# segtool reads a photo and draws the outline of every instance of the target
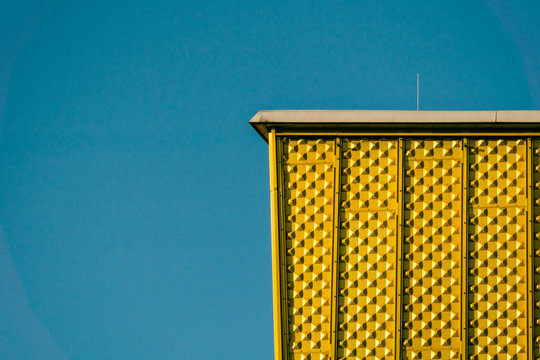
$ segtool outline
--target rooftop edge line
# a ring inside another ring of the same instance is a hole
[[[249,122],[265,141],[268,141],[268,132],[271,127],[283,130],[321,130],[325,129],[338,130],[384,130],[390,132],[399,130],[436,132],[450,129],[454,131],[466,131],[506,130],[513,129],[521,131],[526,130],[540,131],[540,111],[534,110],[478,111],[427,111],[405,110],[261,110]]]

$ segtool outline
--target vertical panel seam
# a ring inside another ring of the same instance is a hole
[[[284,175],[285,174],[283,159],[283,139],[279,137],[276,137],[276,146],[279,173],[277,173],[278,185],[278,205],[280,228],[279,242],[280,256],[281,296],[282,318],[282,333],[283,359],[285,360],[289,359],[289,344],[290,340],[289,327],[289,322],[287,276],[287,248],[286,244],[287,238],[286,229],[285,192],[286,194]]]
[[[468,138],[464,137],[462,141],[462,216],[461,233],[462,237],[461,260],[461,268],[462,272],[461,277],[461,332],[461,360],[467,360],[468,358],[468,306],[468,202],[469,196],[468,192],[469,182],[469,149]]]
[[[331,360],[336,360],[338,353],[338,329],[339,323],[338,319],[339,313],[338,293],[339,287],[339,256],[340,234],[340,202],[341,180],[341,159],[342,155],[341,138],[337,137],[335,141],[334,178],[334,206],[333,217],[332,256],[333,260],[332,267],[332,299],[331,297],[332,311],[331,328],[332,333],[330,338],[331,346]]]
[[[398,176],[397,183],[397,187],[398,191],[397,195],[398,199],[396,219],[397,224],[396,229],[396,261],[396,295],[395,299],[396,303],[395,312],[395,338],[394,353],[396,360],[401,360],[401,351],[402,335],[401,331],[402,327],[402,263],[402,251],[403,229],[404,224],[403,219],[404,189],[404,163],[403,138],[398,138],[397,167],[397,172]]]
[[[527,263],[527,308],[526,312],[528,325],[527,330],[527,347],[528,359],[533,359],[533,319],[534,315],[533,302],[533,279],[534,275],[533,270],[533,243],[534,239],[533,220],[534,216],[533,212],[534,208],[533,199],[534,194],[532,189],[533,177],[533,161],[532,142],[531,138],[527,138],[526,166],[527,178],[527,257],[526,255]]]

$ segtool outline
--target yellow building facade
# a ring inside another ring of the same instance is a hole
[[[481,112],[351,111],[260,111],[250,123],[269,144],[274,304],[275,358],[279,360],[396,359],[536,359],[540,357],[540,111]]]

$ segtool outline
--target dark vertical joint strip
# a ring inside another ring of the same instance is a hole
[[[538,231],[539,221],[540,193],[540,157],[539,138],[532,138],[531,150],[530,151],[531,157],[530,166],[528,169],[531,173],[530,177],[531,181],[531,192],[532,212],[531,216],[532,220],[531,233],[531,251],[530,265],[532,273],[531,280],[528,285],[531,291],[531,309],[532,313],[531,315],[532,331],[529,337],[530,344],[529,349],[532,353],[532,359],[537,359],[540,355],[540,334],[539,330],[540,326],[538,322],[540,319],[540,293],[538,288],[539,284],[540,271],[540,234]]]
[[[533,183],[534,179],[533,174],[533,158],[532,139],[528,137],[526,142],[527,146],[526,158],[527,186],[527,248],[527,294],[527,308],[526,312],[527,316],[527,358],[530,360],[534,359],[533,354],[534,310],[533,305],[534,301],[534,281],[533,283],[534,275],[533,264],[534,260],[533,256],[534,228],[534,196]]]
[[[463,138],[462,141],[462,200],[462,223],[461,234],[462,238],[461,261],[461,270],[462,268],[461,280],[461,360],[468,360],[468,346],[469,342],[468,335],[468,266],[468,228],[469,180],[469,143],[468,138]]]
[[[286,201],[285,196],[286,192],[284,179],[285,167],[286,165],[283,161],[283,138],[279,137],[275,137],[277,164],[278,169],[277,173],[278,181],[278,208],[279,216],[278,220],[279,226],[280,275],[281,291],[282,327],[282,343],[283,350],[282,352],[283,360],[289,360],[289,333],[288,318],[289,314],[288,309],[287,272],[286,257],[286,241],[287,237],[285,225],[286,224],[285,207]]]
[[[539,282],[540,274],[540,232],[538,231],[540,214],[539,210],[540,206],[540,147],[539,138],[531,138],[531,149],[528,151],[531,157],[530,165],[527,170],[530,171],[530,191],[531,207],[532,212],[530,217],[532,221],[530,234],[531,238],[530,269],[532,273],[531,279],[528,285],[531,292],[531,308],[530,325],[532,325],[532,331],[528,338],[530,342],[529,349],[532,353],[532,359],[537,359],[540,355],[540,324],[537,322],[540,321],[540,292],[537,286],[540,286]]]
[[[402,262],[403,255],[402,254],[403,235],[404,231],[403,213],[404,199],[404,153],[403,138],[398,138],[398,153],[397,164],[398,180],[397,187],[398,191],[397,208],[397,214],[396,219],[397,223],[396,248],[396,279],[395,312],[396,316],[395,327],[395,339],[394,354],[396,360],[400,360],[402,356],[401,343],[402,345],[402,313],[403,309],[402,292],[402,275],[403,271]]]
[[[341,161],[342,155],[341,138],[337,137],[335,141],[334,175],[333,212],[332,258],[332,293],[331,304],[332,308],[331,319],[331,331],[332,331],[330,339],[331,349],[330,360],[337,360],[339,343],[338,334],[339,333],[338,329],[339,323],[338,319],[339,315],[338,293],[339,277],[339,255],[340,233],[340,204],[341,182]]]

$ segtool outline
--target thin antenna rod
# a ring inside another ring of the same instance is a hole
[[[419,111],[419,73],[417,73],[417,111]]]

